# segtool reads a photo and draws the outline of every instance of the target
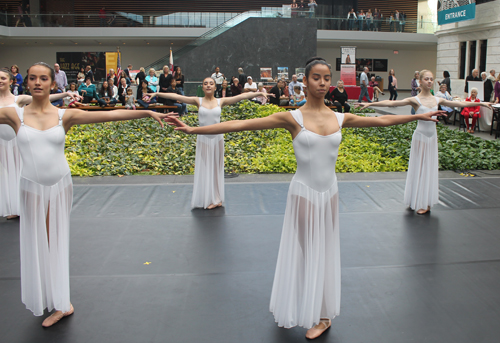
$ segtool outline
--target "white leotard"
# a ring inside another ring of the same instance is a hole
[[[4,124],[0,124],[0,139],[6,141],[10,141],[16,138],[16,134],[13,128],[9,125]],[[15,96],[14,104],[13,102],[12,104],[5,106],[0,106],[0,108],[9,107],[17,107],[17,103],[18,96]]]

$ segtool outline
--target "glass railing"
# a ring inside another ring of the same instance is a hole
[[[350,22],[344,17],[336,17],[320,16],[309,10],[291,12],[289,6],[262,8],[261,11],[250,11],[242,13],[213,13],[191,12],[180,12],[167,14],[155,13],[135,13],[119,12],[103,14],[94,13],[90,14],[66,14],[58,13],[25,15],[21,17],[19,14],[0,12],[0,25],[14,27],[109,27],[164,27],[187,28],[206,28],[211,29],[216,28],[224,30],[234,26],[251,17],[300,18],[309,18],[317,20],[319,30],[360,30],[360,26],[365,30],[388,32],[397,31],[412,33],[434,33],[437,29],[437,23],[433,22],[420,20],[416,21],[410,20],[403,22],[390,21],[390,18],[385,18],[379,21],[365,21],[354,20]]]

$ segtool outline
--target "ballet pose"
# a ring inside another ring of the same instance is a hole
[[[191,204],[192,208],[200,208],[211,209],[222,206],[224,201],[224,137],[221,133],[216,135],[198,135],[196,149],[194,181],[192,200]],[[198,113],[199,125],[204,126],[214,124],[220,122],[221,110],[224,106],[233,104],[239,101],[260,96],[273,96],[275,95],[261,92],[250,92],[231,97],[217,99],[213,96],[216,89],[215,81],[208,76],[203,82],[203,90],[206,95],[202,98],[185,96],[173,93],[155,93],[149,94],[151,97],[156,96],[176,101],[178,102],[197,106],[199,110]]]
[[[0,216],[4,216],[8,219],[13,219],[18,217],[19,213],[19,182],[21,163],[16,138],[16,134],[10,125],[0,125]],[[4,69],[0,71],[0,108],[8,107],[23,106],[31,103],[32,97],[27,95],[14,96],[10,91],[10,87],[14,83],[15,78],[9,69]],[[60,93],[50,95],[51,102],[69,95],[66,93]]]
[[[413,210],[417,210],[417,214],[424,214],[428,212],[432,206],[439,202],[438,160],[438,146],[436,125],[432,122],[419,121],[412,138],[408,170],[405,189],[404,202],[408,206]],[[433,73],[427,70],[422,70],[419,75],[421,92],[416,96],[397,101],[383,101],[375,103],[361,103],[363,109],[368,107],[379,106],[394,107],[411,105],[416,114],[437,110],[439,105],[451,107],[459,107],[484,106],[489,108],[490,104],[486,103],[456,102],[433,96],[430,92],[434,83]]]
[[[339,215],[339,198],[335,166],[341,141],[341,127],[355,127],[386,126],[406,123],[417,119],[435,121],[430,117],[442,112],[434,112],[425,114],[401,116],[361,117],[348,113],[332,112],[324,103],[324,98],[331,84],[331,67],[323,58],[313,58],[306,63],[304,83],[308,90],[308,100],[304,106],[294,111],[276,113],[264,118],[231,121],[208,126],[191,128],[174,116],[169,116],[166,120],[171,125],[175,125],[177,130],[191,134],[208,134],[213,135],[236,131],[284,128],[290,132],[297,161],[297,170],[290,184],[284,218],[283,228],[270,303],[270,308],[279,327],[291,328],[298,325],[309,329],[305,336],[310,339],[316,338],[331,326],[331,320],[340,314],[340,284]]]
[[[23,303],[37,316],[43,315],[45,308],[56,311],[44,320],[42,325],[46,327],[53,325],[64,317],[72,314],[74,310],[70,302],[69,279],[69,218],[72,205],[72,197],[73,191],[70,170],[64,154],[65,134],[73,125],[136,119],[151,116],[160,122],[165,115],[149,111],[128,111],[124,110],[88,112],[76,109],[65,110],[54,107],[49,100],[50,89],[56,85],[54,70],[48,65],[39,61],[29,68],[27,83],[32,95],[32,103],[24,107],[9,107],[0,109],[0,124],[9,125],[17,135],[17,141],[23,166],[20,177],[20,215],[21,289]]]

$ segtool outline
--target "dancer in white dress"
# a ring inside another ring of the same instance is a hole
[[[19,207],[19,181],[21,166],[21,160],[18,149],[16,138],[16,132],[8,125],[0,125],[0,216],[4,216],[8,219],[12,219],[17,218],[20,212]],[[32,97],[27,95],[14,96],[10,91],[10,86],[14,81],[14,77],[10,70],[4,69],[0,71],[0,108],[22,106],[31,103]],[[51,101],[64,97],[68,93],[51,94]]]
[[[427,213],[433,205],[437,204],[439,200],[438,157],[438,145],[436,124],[432,122],[425,122],[419,121],[412,138],[408,170],[405,189],[404,200],[405,204],[413,210],[417,210],[417,214],[423,214]],[[479,105],[489,107],[489,103],[478,103],[456,102],[433,96],[430,91],[433,87],[434,81],[432,72],[423,69],[420,73],[420,87],[422,90],[420,94],[416,96],[397,101],[383,101],[375,103],[362,103],[363,108],[378,106],[382,106],[393,107],[411,105],[417,115],[419,114],[437,110],[439,105],[451,107],[467,107]]]
[[[417,119],[435,121],[431,116],[442,112],[434,112],[426,114],[399,116],[361,117],[348,113],[333,113],[324,103],[324,97],[330,86],[331,78],[331,67],[323,58],[314,58],[307,62],[305,70],[308,101],[300,110],[276,113],[264,118],[252,119],[240,121],[230,121],[205,127],[191,128],[174,116],[166,119],[169,124],[177,126],[176,130],[192,134],[218,134],[237,131],[279,128],[287,129],[291,133],[297,164],[297,170],[291,182],[288,194],[282,234],[272,292],[270,307],[279,326],[289,328],[299,325],[309,329],[305,336],[311,339],[320,336],[331,324],[331,320],[340,313],[340,283],[339,214],[339,198],[335,168],[341,136],[341,127],[354,127],[385,126],[406,123]]]
[[[70,170],[64,154],[65,134],[73,125],[135,119],[151,116],[161,123],[161,118],[167,116],[150,111],[128,111],[124,110],[89,112],[75,109],[65,110],[58,109],[51,104],[49,99],[50,89],[55,86],[54,70],[45,63],[39,62],[30,68],[28,74],[28,86],[31,91],[33,99],[32,104],[23,108],[0,108],[0,124],[10,125],[17,134],[18,145],[23,165],[20,178],[20,214],[21,289],[23,303],[37,316],[42,316],[45,308],[49,311],[56,309],[54,313],[43,321],[42,325],[46,327],[51,326],[65,316],[72,314],[74,310],[70,302],[69,279],[69,219],[72,203],[72,184]]]
[[[216,135],[199,135],[197,139],[195,163],[194,184],[191,204],[192,208],[199,208],[212,209],[223,205],[224,201],[224,135],[220,134]],[[153,96],[157,96],[179,102],[197,106],[199,110],[198,113],[199,125],[204,126],[214,124],[220,122],[221,110],[223,106],[230,105],[242,100],[249,99],[259,96],[269,96],[269,94],[261,92],[252,92],[244,93],[234,97],[228,97],[217,99],[213,96],[216,89],[215,81],[211,78],[206,78],[203,82],[203,90],[206,96],[202,98],[184,96],[173,93],[154,93],[149,95]]]

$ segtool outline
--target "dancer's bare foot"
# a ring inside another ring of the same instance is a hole
[[[42,326],[45,327],[49,327],[55,324],[61,320],[63,318],[73,314],[74,313],[74,309],[73,305],[70,304],[70,309],[69,311],[64,313],[61,311],[57,311],[52,314],[43,321]]]
[[[6,219],[9,220],[15,219],[19,217],[18,215],[9,215],[11,216],[7,216]]]
[[[331,320],[329,319],[320,319],[320,323],[307,331],[306,336],[306,338],[310,339],[314,339],[318,337],[324,333],[327,329],[331,327]]]
[[[428,213],[430,211],[430,207],[427,207],[427,209],[421,209],[417,210],[417,212],[416,213],[420,215],[422,215]]]
[[[207,207],[207,209],[210,209],[208,210],[213,209],[219,207],[223,206],[222,205],[222,202],[221,202],[217,204],[212,204]]]

